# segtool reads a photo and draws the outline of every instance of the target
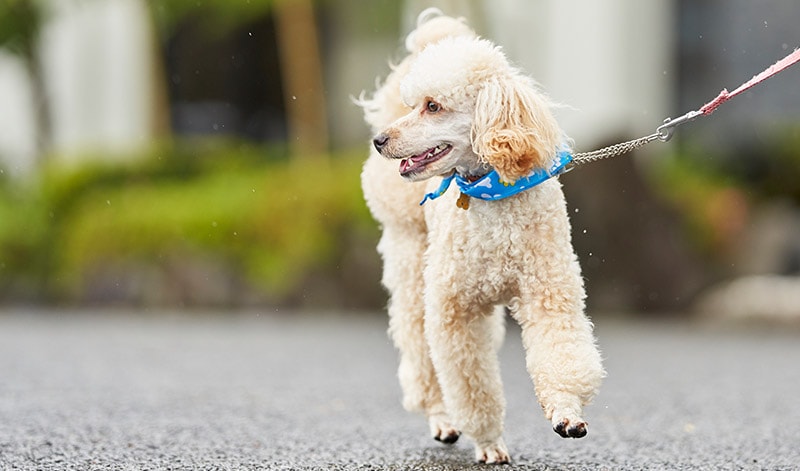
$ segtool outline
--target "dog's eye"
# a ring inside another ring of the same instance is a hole
[[[441,110],[441,105],[435,101],[429,100],[426,104],[425,110],[430,113],[435,113]]]

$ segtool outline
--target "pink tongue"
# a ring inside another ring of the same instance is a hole
[[[429,150],[417,155],[401,160],[400,165],[400,172],[405,172],[415,164],[425,159],[432,150]]]

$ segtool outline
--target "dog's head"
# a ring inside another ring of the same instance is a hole
[[[391,66],[392,71],[381,86],[379,83],[377,89],[370,98],[363,92],[354,102],[363,108],[365,120],[372,128],[374,132],[379,132],[399,117],[407,113],[407,107],[400,99],[399,83],[407,74],[417,55],[428,46],[448,37],[464,36],[469,37],[476,37],[475,32],[468,26],[463,18],[456,18],[444,15],[441,11],[435,8],[428,8],[419,14],[416,28],[408,34],[405,40],[405,44],[408,55],[400,62]]]
[[[415,181],[449,173],[454,170],[465,176],[485,175],[488,166],[493,167],[505,181],[513,182],[537,168],[546,168],[552,163],[563,136],[550,110],[549,102],[537,89],[535,83],[509,64],[503,53],[489,41],[470,37],[449,37],[427,47],[419,53],[400,85],[402,100],[412,109],[409,113],[392,123],[374,138],[373,143],[380,153],[386,157],[400,160],[399,171],[403,177]]]

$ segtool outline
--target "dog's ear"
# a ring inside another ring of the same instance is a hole
[[[550,103],[536,88],[533,82],[522,76],[511,76],[491,78],[478,93],[471,133],[473,151],[495,169],[503,180],[513,183],[518,179],[528,174],[534,169],[548,167],[554,159],[563,137],[557,123],[550,110]]]

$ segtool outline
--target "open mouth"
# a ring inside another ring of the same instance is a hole
[[[399,170],[401,175],[404,176],[417,172],[432,163],[438,160],[448,153],[452,149],[452,145],[446,144],[443,143],[433,148],[431,148],[417,155],[407,158],[401,160]]]

